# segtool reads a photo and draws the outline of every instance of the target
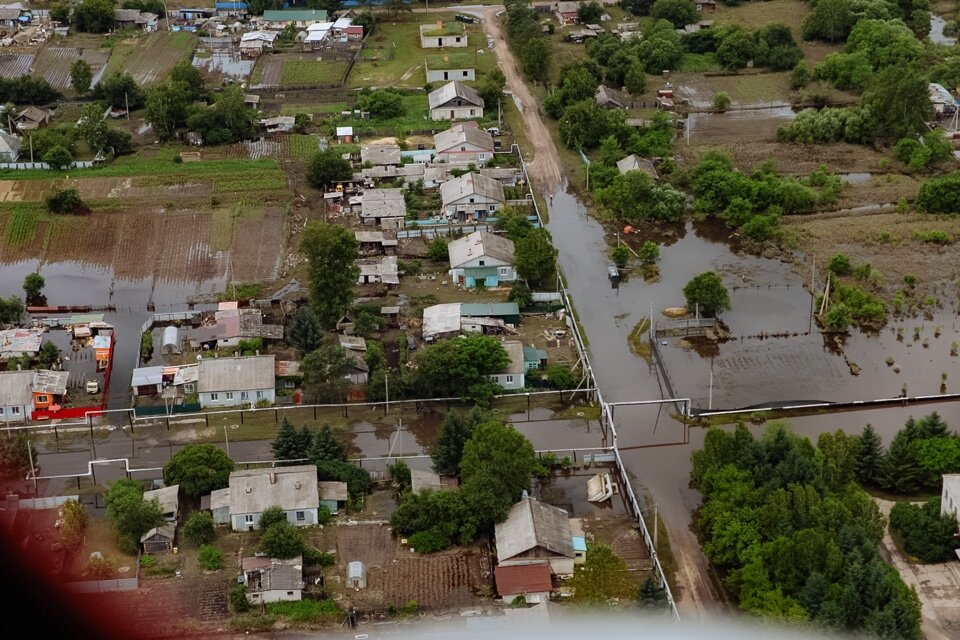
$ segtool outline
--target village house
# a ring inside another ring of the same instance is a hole
[[[362,182],[368,188],[373,188],[382,182],[394,182],[401,179],[405,187],[424,178],[426,168],[424,164],[417,162],[397,166],[389,165],[371,166],[353,174],[353,179],[358,182]]]
[[[503,302],[501,303],[461,303],[460,313],[462,318],[490,318],[499,320],[503,323],[512,327],[516,327],[520,325],[520,313],[518,304],[515,302]]]
[[[359,259],[356,263],[360,270],[357,282],[358,285],[373,284],[398,285],[399,281],[398,263],[395,255],[387,255],[374,258],[365,258]]]
[[[695,0],[695,3],[697,11],[707,11],[713,13],[715,13],[717,9],[717,4],[716,0]]]
[[[338,126],[336,129],[336,136],[340,144],[349,144],[353,142],[354,133],[353,131],[353,127],[349,126]]]
[[[13,121],[19,130],[32,130],[40,128],[47,125],[50,119],[50,112],[39,108],[35,106],[29,106],[20,111]]]
[[[308,26],[306,31],[298,34],[298,39],[302,39],[303,44],[305,49],[311,49],[320,47],[327,40],[333,26],[334,22],[317,22]]]
[[[200,362],[198,378],[199,401],[202,408],[248,405],[263,402],[273,404],[275,400],[274,355],[266,355],[239,357],[203,358]]]
[[[557,2],[553,5],[555,15],[560,25],[564,26],[577,24],[580,22],[579,13],[579,2],[567,1]]]
[[[466,62],[472,58],[469,53],[458,53],[454,54],[442,54],[426,56],[425,61],[427,83],[438,82],[444,82],[456,80],[465,81],[476,81],[475,68]]]
[[[477,170],[477,173],[485,177],[497,180],[505,186],[523,186],[524,182],[524,175],[522,169],[507,167],[485,167]]]
[[[6,360],[15,357],[34,357],[39,353],[44,332],[44,328],[13,328],[0,331],[0,359]]]
[[[486,335],[501,335],[505,333],[516,334],[515,328],[520,324],[519,309],[516,303],[445,303],[427,307],[423,310],[422,337],[427,343],[438,339],[451,338],[464,333],[474,333]]]
[[[511,360],[501,371],[487,376],[490,380],[499,385],[506,391],[514,391],[523,389],[525,386],[525,374],[526,370],[524,361],[523,344],[515,340],[505,340],[500,343]]]
[[[431,92],[428,97],[431,119],[436,121],[479,118],[483,117],[484,102],[476,90],[458,81],[453,81]]]
[[[10,29],[15,30],[30,23],[32,19],[32,14],[29,10],[21,8],[16,5],[5,5],[0,8],[0,26]]]
[[[239,46],[241,57],[251,59],[255,59],[265,50],[273,48],[278,33],[267,31],[251,31],[242,34]]]
[[[0,130],[0,162],[16,162],[20,155],[21,146],[21,142],[19,137]]]
[[[246,596],[248,601],[255,605],[276,602],[301,600],[304,586],[302,556],[297,556],[291,559],[278,559],[255,556],[242,559],[242,570],[238,582],[246,586]]]
[[[148,502],[156,498],[160,505],[162,513],[168,523],[176,523],[178,518],[179,503],[178,499],[179,489],[179,484],[146,491],[143,494],[144,501]]]
[[[275,388],[285,390],[288,392],[299,388],[302,381],[302,374],[300,370],[300,363],[296,360],[277,360],[275,363]],[[297,393],[294,393],[294,403],[298,404]]]
[[[284,325],[264,324],[262,312],[255,308],[239,309],[236,301],[218,303],[218,309],[212,316],[206,315],[202,326],[186,331],[186,342],[194,349],[224,349],[238,346],[241,340],[256,338],[275,340],[282,340],[284,336]]]
[[[179,484],[168,487],[164,487],[144,492],[143,497],[146,502],[156,499],[160,505],[161,510],[166,521],[163,525],[152,528],[141,537],[140,542],[145,553],[163,553],[170,552],[173,548],[177,524]]]
[[[420,32],[420,48],[445,48],[449,47],[460,48],[468,46],[468,38],[464,24],[458,21],[444,22],[439,20],[434,23],[421,24],[419,28]]]
[[[480,167],[485,164],[493,157],[494,149],[493,138],[491,134],[477,126],[475,122],[455,123],[449,130],[434,134],[435,160],[449,164],[466,165],[473,164]]]
[[[480,230],[455,240],[448,245],[451,268],[449,272],[455,283],[473,289],[478,281],[482,281],[487,288],[498,287],[501,282],[512,282],[517,278],[514,266],[514,245],[512,241],[489,232]]]
[[[395,188],[387,189],[369,189],[364,191],[361,197],[361,208],[360,217],[364,225],[379,225],[389,229],[403,228],[403,222],[407,214],[406,205],[401,189]]]
[[[516,597],[523,597],[527,604],[538,604],[548,602],[552,587],[552,579],[550,567],[547,563],[537,563],[535,564],[507,566],[498,565],[495,569],[495,578],[497,593],[505,603],[511,603]]]
[[[546,368],[548,357],[547,351],[530,346],[523,347],[524,365],[526,371],[533,371],[542,370]]]
[[[359,250],[360,254],[365,256],[372,255],[380,255],[395,254],[399,243],[396,237],[396,233],[388,231],[355,231],[354,233],[359,245]]]
[[[138,367],[133,370],[131,384],[135,398],[150,397],[177,399],[196,392],[199,369],[198,363],[188,365]]]
[[[288,521],[295,526],[314,526],[318,520],[319,497],[317,486],[317,468],[314,464],[297,466],[243,470],[231,472],[229,480],[229,510],[231,527],[235,531],[248,531],[256,528],[262,513],[270,507],[278,507],[285,512]]]
[[[568,576],[574,573],[574,551],[568,513],[564,510],[527,496],[511,507],[505,521],[495,526],[495,536],[498,566],[518,566],[544,563],[549,566],[551,574],[558,576]]]
[[[225,16],[246,17],[249,12],[249,3],[243,0],[217,0],[214,5],[217,16]]]
[[[147,32],[155,32],[158,26],[159,16],[156,14],[145,12],[138,9],[115,9],[115,18],[118,28],[137,28]]]
[[[25,423],[29,420],[33,407],[33,385],[34,371],[6,371],[0,372],[0,422],[9,424],[11,422]]]
[[[297,29],[302,30],[307,29],[310,25],[318,23],[327,22],[327,10],[321,10],[304,9],[292,10],[284,10],[264,10],[261,20],[261,23],[273,29],[282,30],[289,24],[294,24]]]
[[[505,202],[505,195],[503,183],[475,172],[471,172],[443,183],[440,188],[443,214],[446,217],[463,222],[481,222],[502,208]]]
[[[168,553],[173,550],[176,528],[175,524],[167,523],[150,529],[141,537],[140,542],[144,553]]]
[[[941,508],[940,512],[942,516],[952,516],[960,523],[960,474],[943,474],[942,479],[941,504]]]
[[[631,171],[641,171],[645,173],[655,180],[659,179],[658,173],[651,160],[637,156],[636,154],[631,154],[622,159],[617,162],[617,166],[618,170],[621,174],[625,174]]]
[[[330,514],[336,515],[340,510],[345,509],[349,498],[348,493],[348,487],[346,482],[334,481],[317,481],[320,507],[326,507]]]
[[[610,109],[625,109],[624,105],[615,91],[601,84],[597,89],[595,95],[595,100],[597,105],[603,108]]]
[[[360,147],[361,163],[365,165],[368,163],[374,166],[392,165],[397,166],[402,164],[400,146],[393,144],[379,144],[375,145],[367,145]]]
[[[225,489],[213,490],[210,494],[202,496],[200,506],[201,510],[209,510],[216,525],[228,525],[231,523],[230,516],[230,488],[223,488]]]
[[[32,389],[34,410],[58,410],[63,403],[67,394],[67,386],[69,378],[69,373],[65,371],[35,370],[33,374],[33,384]]]
[[[293,131],[295,124],[295,116],[277,116],[259,120],[260,127],[267,133],[289,133]]]

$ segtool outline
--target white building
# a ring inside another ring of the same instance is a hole
[[[494,149],[493,137],[490,133],[471,122],[454,124],[449,130],[438,133],[434,136],[435,156],[435,161],[452,164],[463,165],[473,164],[479,167],[483,166],[493,157]]]
[[[0,372],[0,422],[7,423],[13,422],[24,423],[29,420],[33,407],[33,387],[34,371],[27,370],[25,371],[10,371]]]
[[[468,38],[465,27],[462,23],[457,21],[449,22],[437,21],[437,22],[420,25],[420,44],[422,48],[462,48],[468,46]]]
[[[285,601],[298,601],[302,599],[303,581],[303,566],[302,556],[284,560],[261,557],[248,557],[242,559],[242,574],[238,581],[246,586],[246,598],[252,604],[261,604]]]
[[[505,202],[505,193],[503,184],[499,181],[482,175],[476,172],[471,172],[443,183],[440,188],[443,214],[447,217],[464,222],[481,222],[502,208]]]
[[[203,358],[200,363],[198,375],[198,389],[200,406],[204,408],[248,405],[263,401],[273,404],[275,398],[274,355],[212,358]]]
[[[21,144],[19,136],[9,134],[0,130],[0,162],[16,162],[20,154]]]
[[[568,513],[564,510],[528,497],[522,499],[511,508],[505,521],[495,526],[495,536],[498,562],[498,566],[516,566],[548,562],[552,574],[562,576],[574,574],[574,551]]]
[[[484,102],[476,90],[458,81],[453,81],[431,92],[428,97],[431,119],[436,121],[443,120],[472,119],[483,117]]]
[[[364,191],[361,197],[361,211],[360,216],[364,225],[380,225],[386,228],[402,228],[407,212],[402,190],[397,188],[387,189],[369,189]],[[391,224],[386,224],[388,220],[392,220]]]
[[[231,528],[237,532],[256,529],[263,511],[272,507],[278,507],[285,512],[288,522],[295,526],[310,526],[318,524],[319,495],[317,481],[317,467],[313,465],[244,470],[231,472],[229,482],[229,509]]]
[[[941,508],[941,515],[952,515],[960,522],[960,474],[943,474],[942,479]]]
[[[501,386],[504,390],[509,391],[519,390],[525,388],[525,367],[523,349],[523,344],[519,341],[512,340],[500,342],[510,358],[510,361],[506,367],[498,373],[489,375],[488,378],[492,381]]]

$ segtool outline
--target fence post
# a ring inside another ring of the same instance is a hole
[[[205,412],[205,416],[206,426],[209,427],[209,414]],[[168,419],[168,423],[169,425],[169,421]]]
[[[317,406],[315,403],[313,406],[313,416],[315,423],[317,420]]]
[[[242,409],[240,412],[241,424],[244,424],[244,415],[245,413]]]
[[[279,410],[277,409],[275,409],[275,423],[278,423],[279,421]]]

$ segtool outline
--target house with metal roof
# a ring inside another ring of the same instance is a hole
[[[353,174],[353,181],[361,182],[370,189],[382,182],[394,182],[401,179],[405,187],[424,178],[426,167],[424,163],[415,162],[406,164],[394,165],[376,165],[364,168]]]
[[[490,380],[501,386],[504,390],[511,391],[523,389],[525,386],[525,374],[526,370],[524,360],[523,347],[522,342],[515,340],[505,340],[500,343],[510,359],[508,364],[500,372],[487,376]]]
[[[623,102],[620,99],[615,90],[609,88],[604,85],[600,85],[597,89],[595,95],[595,101],[598,106],[609,109],[625,109]]]
[[[386,255],[373,258],[366,258],[357,260],[356,263],[359,269],[359,273],[357,284],[361,285],[366,284],[374,284],[399,285],[398,261],[396,255]]]
[[[0,130],[0,162],[16,162],[20,155],[21,145],[20,137]]]
[[[44,126],[49,123],[50,117],[50,112],[32,105],[21,110],[13,120],[17,128],[21,130],[33,130]]]
[[[385,231],[355,231],[355,237],[359,244],[360,255],[392,254],[395,253],[398,246],[398,242],[395,232]]]
[[[15,422],[27,422],[33,409],[33,385],[34,371],[6,371],[0,372],[0,422],[6,423]]]
[[[511,603],[517,596],[522,596],[527,604],[537,604],[547,602],[552,588],[552,579],[550,567],[547,562],[539,562],[534,564],[507,566],[498,565],[495,569],[495,578],[497,593],[505,603]]]
[[[210,510],[215,524],[220,525],[225,525],[230,524],[230,515],[229,511],[230,503],[230,488],[215,490],[209,494],[201,497],[200,509],[205,510]]]
[[[482,129],[473,122],[454,124],[449,130],[440,132],[434,135],[435,161],[449,164],[466,165],[473,164],[479,167],[484,165],[493,157],[494,149],[493,137],[490,133]]]
[[[555,14],[560,25],[571,25],[580,23],[579,14],[579,2],[570,1],[554,2],[553,9]]]
[[[67,385],[69,378],[69,371],[35,370],[33,374],[33,401],[34,409],[50,409],[62,403],[67,393]]]
[[[6,360],[7,358],[28,356],[33,357],[37,355],[41,348],[42,336],[46,329],[40,328],[14,328],[0,331],[0,359]]]
[[[248,405],[264,401],[272,405],[275,400],[275,368],[274,355],[266,355],[239,357],[203,358],[200,362],[198,377],[198,392],[200,404],[202,408]]]
[[[618,170],[621,174],[625,174],[631,171],[641,171],[645,173],[655,180],[660,178],[652,161],[648,159],[639,157],[635,154],[630,154],[617,162],[617,166]]]
[[[331,481],[318,481],[317,484],[320,506],[326,507],[331,514],[337,514],[342,509],[344,509],[349,498],[347,482]]]
[[[522,499],[511,508],[505,521],[495,526],[495,536],[498,561],[498,566],[519,566],[547,562],[553,575],[572,575],[574,571],[574,551],[568,513],[562,509],[539,501],[530,496]]]
[[[535,371],[545,369],[547,363],[548,355],[547,351],[529,346],[523,347],[525,371]]]
[[[468,46],[468,38],[464,24],[458,21],[447,21],[438,20],[432,23],[421,24],[419,28],[420,32],[420,48],[445,48],[449,47],[460,48]]]
[[[299,466],[244,470],[231,472],[229,483],[229,509],[231,528],[236,531],[251,530],[256,528],[262,512],[271,507],[278,507],[285,512],[288,522],[296,526],[311,526],[317,524],[318,518],[319,498],[317,482],[317,469],[315,465],[299,465]]]
[[[465,222],[481,222],[502,208],[505,202],[505,194],[503,184],[497,180],[487,177],[475,172],[471,172],[443,183],[440,188],[443,216]]]
[[[293,24],[299,29],[305,29],[311,25],[317,23],[327,22],[327,11],[323,10],[302,9],[300,10],[264,10],[261,21],[274,28],[283,29],[289,24]]]
[[[461,303],[460,315],[467,318],[478,317],[497,318],[508,324],[515,326],[520,325],[520,313],[518,304],[515,302],[507,302],[503,303]]]
[[[449,272],[454,282],[468,288],[474,288],[479,280],[485,287],[497,287],[502,282],[513,282],[517,277],[514,267],[514,246],[513,241],[482,230],[452,241],[448,246],[451,267]]]
[[[138,28],[146,32],[152,32],[157,31],[159,16],[156,14],[145,12],[138,9],[114,9],[116,23],[118,27],[123,28],[127,27],[134,28]]]
[[[302,591],[304,587],[302,555],[291,559],[282,559],[258,557],[242,558],[242,570],[238,582],[246,586],[246,598],[252,604],[260,604],[285,601],[298,601],[302,599]]]
[[[175,524],[168,523],[153,528],[148,531],[141,537],[140,542],[145,553],[166,553],[172,551],[176,528]]]
[[[431,119],[436,121],[443,120],[474,119],[483,117],[484,102],[475,89],[457,81],[453,81],[433,91],[428,95],[428,99]]]
[[[154,499],[157,499],[163,514],[168,523],[176,524],[179,504],[178,500],[179,484],[146,491],[143,495],[144,500],[148,502]]]
[[[373,166],[378,166],[389,165],[398,166],[402,164],[401,157],[401,150],[399,146],[395,144],[377,144],[361,146],[361,161],[365,166],[368,162]]]
[[[394,220],[392,224],[384,225],[394,228],[402,228],[407,213],[405,200],[401,189],[391,188],[389,189],[369,189],[364,191],[361,197],[361,207],[360,218],[364,225],[383,225],[386,220]]]
[[[416,469],[411,469],[411,490],[415,493],[426,490],[436,491],[445,490],[455,490],[459,488],[459,482],[457,478],[442,476],[432,471],[428,471]]]

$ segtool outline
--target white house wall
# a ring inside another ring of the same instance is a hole
[[[318,508],[285,511],[286,516],[289,523],[295,526],[313,526],[318,524]],[[250,528],[257,529],[261,513],[253,514],[233,514],[230,516],[232,529],[236,531],[248,531]],[[297,514],[303,512],[303,520],[298,519]]]
[[[439,107],[431,110],[431,120],[438,120],[474,119],[483,117],[483,108],[475,106],[461,106],[457,107]]]
[[[199,402],[202,408],[248,406],[252,403],[256,403],[266,399],[272,405],[275,400],[275,388],[264,389],[243,391],[209,392],[203,392],[199,393]]]
[[[457,80],[464,81],[474,81],[476,77],[474,69],[447,69],[441,70],[427,70],[427,82],[444,82]]]

